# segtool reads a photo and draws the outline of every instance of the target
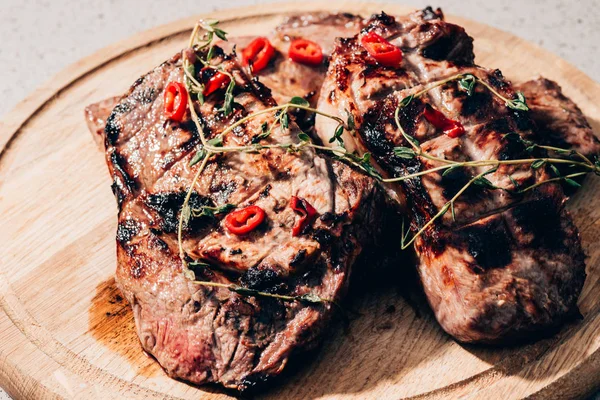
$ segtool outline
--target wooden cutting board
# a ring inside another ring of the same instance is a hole
[[[136,78],[183,48],[197,16],[153,29],[107,48],[69,67],[18,105],[0,124],[0,367],[0,383],[14,398],[150,398],[223,399],[230,395],[214,387],[195,387],[168,378],[154,361],[143,353],[135,335],[132,315],[114,285],[116,208],[103,155],[97,150],[83,119],[83,106],[125,91]],[[346,330],[338,323],[320,349],[296,361],[272,389],[259,397],[278,399],[334,398],[379,399],[418,398],[577,398],[593,392],[600,384],[600,204],[600,177],[589,177],[585,185],[569,203],[587,253],[587,280],[579,303],[584,319],[565,327],[551,338],[511,348],[496,348],[460,345],[443,333],[426,307],[409,305],[398,293],[404,282],[395,282],[356,296],[349,304],[361,315],[354,317]],[[558,81],[589,118],[596,131],[600,133],[600,86],[565,61],[508,33],[466,19],[449,17],[450,21],[463,25],[474,38],[478,64],[500,68],[510,79],[523,80],[539,74]],[[296,11],[339,10],[366,15],[384,9],[389,13],[405,13],[411,9],[395,5],[369,5],[330,1],[319,4],[300,2],[222,11],[210,16],[219,18],[230,35],[266,33],[284,18],[285,14]]]

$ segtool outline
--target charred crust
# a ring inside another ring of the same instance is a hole
[[[443,196],[447,199],[451,198],[469,182],[472,177],[465,168],[456,168],[445,175],[441,175],[440,185],[442,188]],[[487,190],[471,184],[463,194],[460,199],[461,202],[465,202],[474,203],[484,197]]]
[[[256,392],[264,388],[266,384],[269,380],[270,376],[264,373],[255,373],[247,376],[242,380],[238,387],[238,389],[241,393],[248,394]]]
[[[389,15],[382,11],[382,12],[378,14],[374,14],[371,19],[375,22],[378,22],[386,26],[390,26],[394,24],[395,23],[395,19],[394,17]]]
[[[531,246],[541,248],[551,249],[557,252],[565,248],[565,231],[561,221],[561,211],[555,200],[550,197],[544,197],[515,206],[511,212],[522,233],[531,234]]]
[[[436,8],[435,12],[431,6],[428,6],[421,11],[423,20],[426,21],[437,19],[443,20],[444,17],[441,9],[440,8]]]
[[[290,262],[289,265],[293,267],[296,267],[300,265],[305,261],[307,252],[306,249],[300,249],[294,256]]]
[[[495,69],[489,76],[489,81],[490,85],[491,85],[498,89],[508,89],[510,85],[506,81],[502,73],[499,69]]]
[[[253,266],[246,271],[240,278],[240,283],[244,286],[251,289],[256,290],[274,293],[284,291],[288,287],[283,281],[281,276],[273,269],[259,266]]]
[[[276,103],[272,96],[271,90],[265,85],[259,81],[258,77],[253,77],[250,82],[250,86],[253,92],[257,98],[261,100],[261,101],[265,106],[270,107],[276,106]]]
[[[144,200],[145,205],[156,212],[160,218],[159,229],[166,233],[172,233],[177,230],[179,222],[179,214],[185,198],[186,193],[182,191],[180,192],[162,192],[148,195]],[[196,192],[193,192],[189,201],[189,205],[192,209],[204,206],[215,206],[210,198],[200,195]],[[209,224],[211,219],[207,218],[193,218],[188,225],[188,230],[195,232],[205,227]]]
[[[492,114],[493,100],[492,96],[486,91],[475,91],[472,95],[465,98],[462,104],[461,115],[464,117],[473,117],[477,119],[487,118],[486,117]]]
[[[328,246],[332,241],[333,237],[330,232],[324,229],[318,229],[313,232],[312,237],[315,240],[322,246]]]
[[[264,188],[259,194],[259,196],[262,200],[263,199],[269,196],[270,190],[272,189],[272,185],[271,184],[267,184]]]
[[[131,240],[135,236],[139,233],[140,229],[140,224],[136,221],[131,219],[127,219],[119,223],[117,228],[117,232],[116,239],[119,244],[123,245]]]
[[[514,120],[518,129],[522,131],[526,131],[530,130],[534,128],[534,124],[529,114],[529,112],[521,110],[512,110]],[[561,144],[561,148],[568,144],[564,143],[565,144]]]
[[[457,233],[458,238],[458,243],[462,243],[466,242],[468,252],[474,259],[476,263],[469,263],[472,272],[477,273],[481,273],[494,268],[500,268],[506,266],[512,261],[511,240],[501,219],[496,219],[483,224],[479,224],[467,227]]]
[[[135,180],[127,173],[125,169],[127,164],[125,159],[119,154],[115,151],[113,151],[110,156],[111,163],[113,167],[115,174],[116,179],[117,174],[121,177],[122,181],[128,192],[133,192],[137,188],[137,184]]]
[[[337,89],[343,92],[347,90],[348,86],[348,82],[350,73],[346,66],[342,64],[335,64],[335,80]]]
[[[131,97],[137,102],[141,104],[148,104],[153,102],[158,96],[158,92],[155,88],[151,87],[149,87],[142,90],[134,92]]]
[[[112,184],[111,185],[111,189],[116,199],[118,208],[120,210],[122,206],[122,204],[126,197],[126,195],[124,192],[124,187],[121,179],[117,176],[115,176]]]
[[[131,106],[125,102],[121,102],[115,106],[109,117],[107,118],[105,127],[104,131],[107,144],[112,145],[116,142],[122,130],[122,126],[118,119],[118,117],[125,113],[129,112],[131,110]]]

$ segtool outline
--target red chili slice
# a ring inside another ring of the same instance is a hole
[[[361,40],[361,44],[374,59],[381,65],[391,67],[399,67],[402,61],[403,55],[400,49],[390,43],[381,36],[372,31],[363,36]]]
[[[252,41],[247,47],[242,50],[242,61],[244,66],[250,65],[252,72],[256,73],[266,68],[270,60],[275,55],[275,51],[269,40],[263,37],[259,37]]]
[[[204,96],[207,96],[216,91],[223,88],[229,84],[230,80],[229,76],[221,72],[206,67],[202,69],[201,74],[205,74],[209,72],[215,72],[207,81],[203,93]]]
[[[323,58],[323,54],[322,49],[317,43],[304,39],[296,39],[291,42],[289,50],[289,58],[294,61],[304,64],[311,65],[321,65]]]
[[[300,235],[309,224],[313,222],[317,214],[317,210],[307,201],[305,199],[294,196],[292,196],[290,202],[290,206],[294,211],[300,217],[296,222],[292,229],[292,236],[296,236]]]
[[[427,103],[424,113],[424,117],[438,129],[442,130],[443,132],[451,138],[456,138],[462,136],[465,132],[464,128],[460,122],[449,119],[442,113],[440,111],[436,110]]]
[[[166,86],[164,93],[165,112],[168,118],[177,121],[181,121],[186,113],[187,105],[187,91],[184,85],[178,82],[171,82]]]
[[[265,219],[265,213],[263,209],[258,206],[252,205],[236,211],[232,212],[225,217],[225,227],[232,233],[238,235],[242,235],[250,232],[257,228]]]

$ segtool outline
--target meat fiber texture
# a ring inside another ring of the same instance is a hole
[[[216,382],[237,389],[249,388],[280,372],[292,352],[314,346],[331,316],[331,306],[291,304],[239,296],[227,291],[199,287],[183,277],[174,233],[183,199],[195,169],[187,166],[199,138],[191,121],[168,123],[162,114],[161,92],[170,80],[181,80],[181,62],[176,56],[136,82],[127,94],[86,107],[86,119],[96,141],[105,149],[119,206],[117,281],[133,307],[138,331],[144,349],[153,354],[170,375],[197,383]],[[192,205],[257,204],[267,210],[269,225],[245,241],[227,234],[220,221],[196,220],[184,234],[186,251],[214,266],[198,274],[199,279],[227,283],[232,282],[255,289],[293,294],[312,293],[342,299],[352,267],[360,251],[376,238],[384,211],[382,195],[372,181],[340,163],[310,152],[298,158],[270,150],[262,155],[222,155],[210,164],[192,196]],[[458,224],[446,220],[418,244],[419,269],[428,298],[445,329],[462,341],[502,341],[555,325],[577,312],[575,302],[584,278],[583,261],[575,228],[564,211],[561,190],[554,188],[531,197],[531,201],[503,213],[480,218],[486,211],[511,201],[488,193],[468,193],[467,200],[457,205]],[[381,168],[392,174],[427,167],[426,161],[412,166],[385,160],[388,146],[406,143],[385,129],[367,129],[363,121],[380,118],[371,111],[379,107],[388,113],[396,100],[438,78],[464,70],[497,81],[504,93],[512,94],[510,85],[499,75],[474,66],[471,39],[461,28],[444,22],[441,12],[429,8],[398,20],[382,15],[370,21],[348,14],[310,14],[290,16],[268,37],[276,49],[275,60],[252,81],[227,54],[248,44],[255,37],[242,37],[219,43],[228,66],[243,88],[235,97],[247,113],[300,95],[316,107],[319,97],[340,96],[333,101],[321,99],[320,108],[341,111],[353,103],[362,138],[345,138],[349,149],[374,151]],[[456,90],[436,90],[424,102],[452,105],[470,131],[467,139],[446,140],[420,120],[410,129],[430,152],[460,159],[518,155],[513,145],[497,140],[502,131],[527,122],[527,127],[519,131],[545,144],[569,146],[590,155],[599,153],[598,143],[579,108],[563,95],[558,84],[541,78],[519,85],[532,109],[528,118],[511,114],[483,93],[476,92],[476,101],[467,102]],[[345,49],[353,47],[352,37],[366,26],[396,38],[408,58],[409,71],[392,74],[365,64],[340,81]],[[455,176],[446,181],[435,175],[408,187],[389,185],[386,192],[421,224],[435,211],[465,177]],[[322,216],[308,236],[291,239],[288,229],[294,218],[286,203],[292,194],[309,197]],[[328,65],[315,68],[290,61],[286,55],[290,40],[301,37],[320,43],[326,58],[333,54],[329,77],[322,91]],[[212,136],[229,124],[215,110],[221,98],[197,109],[209,124]],[[225,140],[236,145],[248,143],[264,120],[260,119]],[[312,129],[314,115],[294,111],[297,123],[304,129]],[[292,141],[298,129],[294,123],[290,132],[272,136],[274,141]],[[320,133],[326,143],[334,128],[320,121]],[[540,179],[524,171],[515,171],[521,181]],[[414,119],[423,104],[415,102],[416,107],[403,121]],[[340,82],[353,87],[351,92],[331,88]],[[485,139],[475,140],[475,132],[484,132]],[[364,73],[363,86],[354,78]]]
[[[427,298],[440,324],[450,335],[462,342],[504,342],[543,333],[578,314],[577,300],[585,278],[584,257],[577,230],[564,206],[566,199],[559,184],[545,184],[523,195],[477,186],[469,188],[454,205],[454,213],[448,212],[415,240],[415,248],[419,259],[418,270]],[[328,72],[322,88],[318,107],[321,111],[341,116],[351,111],[357,126],[358,135],[344,135],[345,147],[360,153],[369,151],[382,172],[389,178],[444,165],[421,156],[408,160],[394,154],[393,147],[411,147],[394,122],[394,112],[403,99],[424,89],[427,84],[459,74],[471,74],[487,82],[506,98],[515,98],[515,91],[498,70],[491,71],[474,65],[472,40],[462,28],[444,21],[441,12],[427,9],[399,19],[383,13],[372,18],[365,30],[375,32],[403,50],[404,58],[400,68],[390,68],[379,65],[359,43],[359,36],[339,40],[332,54]],[[470,97],[455,81],[440,86],[413,100],[400,111],[399,120],[407,134],[417,139],[426,154],[455,161],[504,160],[531,157],[515,133],[526,139],[535,139],[540,133],[527,113],[511,109],[479,83]],[[402,202],[414,233],[442,209],[446,204],[472,177],[492,168],[482,166],[456,169],[442,177],[442,171],[388,186],[388,190]],[[551,178],[545,168],[533,169],[526,165],[503,165],[486,177],[492,185],[505,188],[525,187]],[[444,134],[423,117],[425,107],[432,107],[464,125],[466,134],[453,138]],[[328,119],[317,117],[316,128],[325,143],[332,128]]]
[[[142,347],[156,358],[169,375],[196,383],[216,382],[235,389],[247,389],[281,372],[292,352],[314,345],[335,309],[331,303],[310,304],[239,295],[224,288],[212,288],[197,284],[185,277],[178,251],[177,226],[183,200],[199,165],[189,166],[200,138],[192,121],[172,122],[165,117],[162,93],[168,82],[184,80],[180,57],[175,56],[138,80],[119,101],[106,121],[104,136],[107,160],[119,208],[117,240],[117,283],[132,307]],[[205,281],[239,285],[251,289],[294,296],[308,294],[339,302],[344,296],[353,264],[363,248],[377,236],[381,196],[374,181],[342,163],[322,156],[307,148],[293,155],[282,149],[271,149],[255,153],[234,152],[213,156],[195,186],[190,203],[194,207],[234,204],[239,208],[255,204],[266,211],[266,222],[247,235],[233,235],[225,228],[222,218],[194,218],[184,231],[183,247],[189,257],[211,265],[195,270],[196,278]],[[219,107],[223,101],[222,94],[211,95],[204,104],[195,106],[208,138],[214,137],[242,116],[276,104],[266,87],[245,75],[234,57],[217,50],[223,66],[236,79],[235,108],[231,116],[224,116]],[[240,146],[250,144],[265,122],[273,123],[274,115],[265,113],[223,137],[223,146]],[[289,205],[292,195],[305,199],[317,210],[319,218],[297,238],[291,235],[297,217]],[[298,143],[299,127],[292,121],[288,129],[275,128],[266,143]]]

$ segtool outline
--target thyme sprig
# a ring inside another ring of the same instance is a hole
[[[330,153],[335,157],[357,167],[365,173],[382,182],[398,182],[441,171],[443,176],[459,168],[491,167],[474,176],[431,218],[409,239],[410,231],[404,231],[404,220],[402,226],[401,248],[405,249],[449,211],[455,221],[455,204],[468,188],[473,185],[492,190],[498,189],[521,194],[548,182],[562,181],[574,185],[580,185],[573,179],[593,172],[600,176],[600,161],[596,158],[593,162],[580,153],[555,147],[538,145],[524,139],[515,133],[530,152],[537,148],[573,158],[577,157],[581,161],[565,158],[546,157],[511,160],[485,160],[460,162],[434,156],[424,152],[418,140],[405,132],[400,122],[399,111],[429,91],[452,81],[458,81],[458,87],[471,97],[476,84],[480,84],[504,102],[508,108],[523,111],[529,111],[525,97],[519,91],[513,100],[505,97],[484,80],[472,74],[459,74],[431,83],[419,91],[402,99],[395,111],[394,119],[398,129],[411,147],[397,147],[392,150],[396,156],[403,159],[423,158],[443,164],[429,169],[397,177],[383,178],[370,160],[371,154],[366,152],[362,156],[346,151],[343,140],[344,130],[355,134],[354,116],[346,110],[347,120],[312,108],[306,100],[300,97],[294,97],[287,103],[255,112],[240,119],[228,126],[215,138],[207,140],[193,103],[192,93],[202,105],[204,100],[202,93],[205,86],[195,78],[194,65],[184,56],[183,61],[184,78],[188,89],[188,104],[191,116],[198,131],[201,143],[190,162],[190,167],[200,163],[183,203],[179,219],[178,236],[179,251],[186,275],[200,285],[226,288],[231,291],[246,296],[269,297],[287,301],[296,301],[306,303],[335,303],[312,294],[297,296],[282,295],[258,291],[231,284],[197,281],[188,265],[207,265],[200,261],[188,262],[182,243],[182,233],[190,218],[227,212],[234,206],[206,207],[192,210],[188,204],[194,187],[210,159],[217,154],[233,152],[252,153],[267,149],[284,149],[291,153],[297,153],[308,147]],[[336,121],[337,125],[329,142],[338,144],[335,148],[314,144],[306,133],[300,132],[294,142],[263,144],[276,126],[285,131],[289,128],[289,113],[291,109],[305,110]],[[216,27],[218,22],[210,21],[196,25],[190,38],[190,48],[201,50],[208,48],[205,58],[198,58],[205,67],[215,69],[230,76],[230,82],[225,92],[224,104],[219,110],[227,116],[233,111],[235,78],[220,65],[211,64],[214,36],[226,40],[226,33]],[[497,172],[501,165],[528,165],[534,170],[547,165],[556,176],[524,188],[520,187],[512,176],[508,175],[514,187],[510,190],[496,186],[485,176]],[[273,114],[273,123],[263,122],[260,133],[253,138],[250,145],[240,146],[223,146],[223,139],[229,132],[257,117],[268,114]],[[554,164],[565,164],[584,170],[562,176]],[[195,43],[201,27],[205,32],[199,43]]]
[[[549,146],[538,145],[531,141],[525,140],[517,133],[508,133],[504,137],[513,136],[523,143],[529,153],[537,148],[572,157],[578,157],[581,161],[564,158],[553,158],[549,157],[506,160],[484,160],[459,162],[429,155],[423,151],[418,140],[405,132],[400,122],[399,114],[401,109],[407,106],[415,99],[425,94],[432,89],[458,79],[458,86],[471,97],[475,84],[480,83],[495,95],[505,102],[506,106],[515,110],[528,111],[525,98],[522,93],[518,92],[515,99],[508,99],[503,96],[485,81],[471,74],[459,74],[434,82],[423,89],[402,99],[395,110],[394,119],[397,127],[411,147],[397,147],[392,150],[397,157],[405,159],[414,159],[420,157],[443,164],[443,165],[399,177],[383,179],[384,182],[399,182],[436,172],[442,172],[442,176],[446,176],[450,172],[459,168],[481,167],[490,166],[491,168],[473,177],[431,218],[408,240],[410,231],[404,232],[404,221],[402,227],[401,246],[404,250],[411,244],[440,218],[450,210],[452,214],[452,219],[456,221],[455,210],[455,204],[459,197],[470,187],[474,185],[493,190],[499,189],[515,194],[522,194],[547,183],[561,181],[576,187],[581,186],[574,178],[583,176],[591,172],[600,175],[600,164],[597,160],[595,164],[582,154],[576,151]],[[514,187],[513,191],[494,185],[484,176],[496,172],[501,165],[528,165],[533,169],[538,169],[547,164],[557,177],[541,181],[522,189],[512,176],[508,175]],[[555,164],[566,164],[571,167],[577,167],[585,170],[562,176]]]
[[[193,283],[203,286],[210,287],[223,288],[235,293],[245,296],[249,296],[271,298],[281,300],[287,302],[299,302],[305,304],[319,304],[328,303],[341,307],[337,303],[332,300],[322,298],[313,293],[308,293],[301,295],[285,295],[261,291],[244,287],[238,285],[207,281],[194,280]]]
[[[189,268],[200,266],[205,267],[209,265],[199,260],[189,262],[183,244],[183,229],[188,225],[190,218],[205,216],[213,217],[217,214],[229,212],[236,205],[228,204],[212,207],[205,206],[193,210],[189,204],[193,190],[211,158],[217,154],[233,152],[255,152],[266,149],[281,148],[293,153],[307,147],[329,152],[367,172],[374,174],[368,153],[360,157],[345,151],[341,136],[345,130],[354,131],[354,118],[350,113],[346,124],[341,118],[311,108],[309,102],[300,97],[294,97],[287,103],[255,112],[231,124],[218,135],[210,140],[206,138],[203,127],[194,106],[193,95],[203,104],[204,85],[195,78],[194,64],[184,55],[182,59],[185,85],[188,89],[188,105],[191,117],[197,129],[201,143],[189,163],[190,168],[200,163],[184,199],[180,213],[177,234],[179,253],[185,275],[196,283],[204,286],[221,287],[245,296],[268,297],[290,302],[313,303],[329,303],[337,305],[333,300],[323,299],[311,293],[298,296],[283,295],[263,292],[231,284],[213,282],[197,281],[194,272]],[[296,141],[288,143],[260,144],[271,135],[273,127],[266,122],[261,125],[261,132],[249,146],[223,146],[223,138],[230,132],[249,121],[261,115],[274,114],[274,124],[284,130],[289,128],[289,109],[300,109],[333,119],[338,123],[332,139],[340,144],[341,150],[314,144],[306,133],[300,132]],[[213,53],[213,40],[215,36],[227,41],[226,33],[217,27],[218,21],[202,21],[193,28],[188,47],[194,50],[195,57],[207,68],[212,68],[229,76],[230,80],[225,93],[223,106],[218,110],[226,116],[233,112],[235,81],[234,76],[220,65],[214,65],[210,63]],[[207,50],[205,58],[199,57],[195,50]],[[205,31],[199,43],[197,43],[200,28]]]

